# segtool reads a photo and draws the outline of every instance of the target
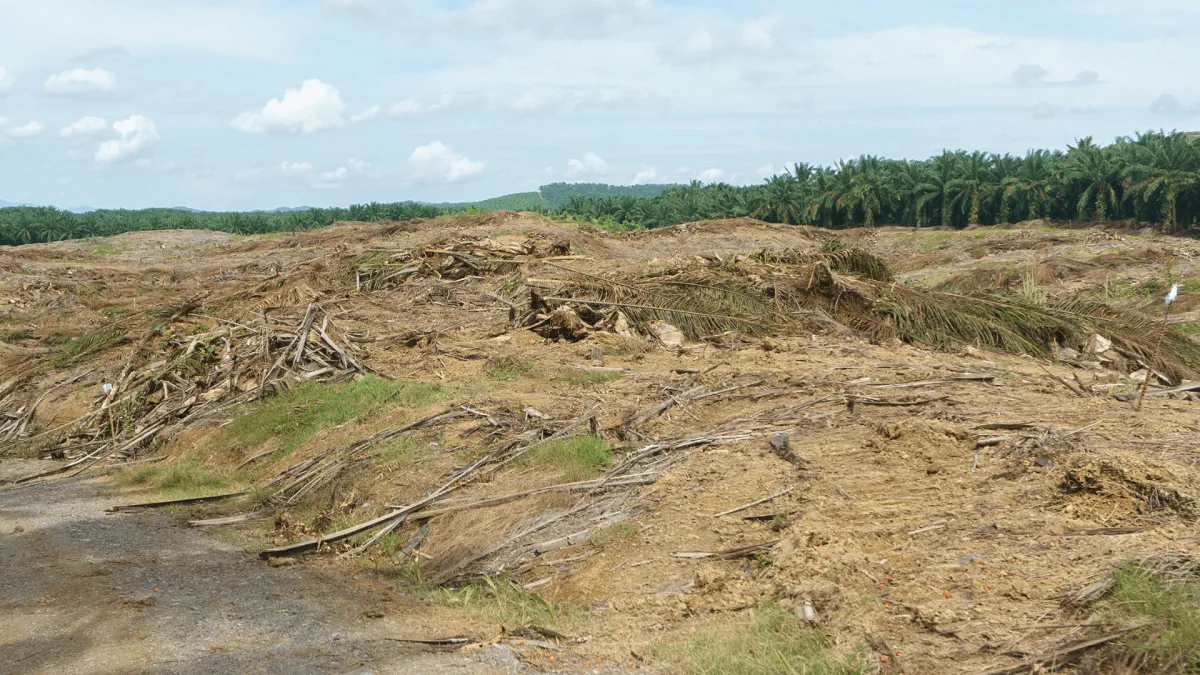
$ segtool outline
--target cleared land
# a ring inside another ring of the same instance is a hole
[[[4,564],[34,565],[37,536],[62,510],[247,491],[244,498],[174,507],[175,515],[103,515],[129,547],[200,546],[200,552],[311,600],[333,589],[344,606],[371,613],[346,633],[356,639],[469,637],[477,644],[449,655],[470,667],[577,672],[634,666],[675,672],[978,672],[1040,663],[1061,652],[1083,673],[1138,659],[1144,669],[1188,666],[1195,610],[1170,600],[1194,592],[1198,418],[1191,392],[1163,393],[1198,374],[1191,340],[1200,293],[1200,245],[1189,239],[1126,231],[1061,230],[1036,221],[1017,228],[820,230],[737,219],[616,235],[531,215],[502,212],[399,224],[344,224],[294,235],[244,238],[204,232],[155,232],[0,250],[1,418],[11,458],[60,457],[6,474],[29,476],[91,456],[65,473],[3,488]],[[418,503],[393,530],[375,529],[295,557],[298,565],[276,569],[252,556],[333,533]],[[73,651],[27,642],[9,621],[0,640],[45,669],[86,669],[106,639]],[[89,610],[106,631],[168,609],[160,603],[130,610],[118,592]],[[1111,316],[1066,316],[1062,298],[1087,296],[1107,303]],[[4,590],[6,617],[32,615],[35,594]],[[1162,295],[1173,281],[1183,285],[1168,334],[1161,331]],[[252,515],[204,536],[187,530],[186,521]],[[1159,373],[1139,412],[1135,377],[1151,360]],[[471,662],[489,641],[511,651],[512,663]],[[988,289],[1005,290],[1003,312],[979,310]],[[1071,649],[1117,630],[1150,624],[1091,649]],[[551,628],[566,638],[510,631],[531,626]],[[354,667],[334,649],[327,668]],[[1016,306],[1026,326],[1003,323]],[[144,659],[130,667],[172,669]],[[66,562],[74,542],[58,538]],[[275,361],[290,367],[259,377]],[[944,339],[930,330],[944,316]]]

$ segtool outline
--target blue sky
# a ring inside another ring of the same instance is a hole
[[[1200,22],[1200,3],[1193,0],[790,1],[776,0],[166,0],[0,0],[0,200],[100,207],[189,206],[214,210],[401,200],[461,201],[523,191],[557,180],[618,183],[708,181],[751,183],[796,160],[826,164],[863,153],[924,158],[946,147],[1020,153],[1031,147],[1061,147],[1089,134],[1101,140],[1150,129],[1200,129],[1200,45],[1189,34]]]

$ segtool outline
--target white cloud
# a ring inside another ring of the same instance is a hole
[[[13,139],[26,139],[37,135],[44,131],[46,127],[40,122],[34,120],[22,125],[16,126],[6,117],[0,117],[0,145],[6,145]]]
[[[7,69],[0,65],[0,96],[7,94],[15,87],[16,79]]]
[[[299,176],[305,176],[309,174],[313,171],[313,167],[311,163],[307,162],[292,162],[282,161],[278,168],[281,175],[286,177]]]
[[[243,113],[232,122],[234,128],[245,133],[260,134],[270,132],[297,133],[308,134],[326,130],[341,128],[372,119],[380,112],[379,106],[374,106],[357,115],[350,115],[347,107],[336,88],[317,79],[304,80],[300,86],[287,89],[282,99],[271,99],[260,111]]]
[[[632,181],[632,184],[642,184],[653,183],[660,178],[656,169],[651,168],[642,170],[636,173]]]
[[[63,138],[72,138],[96,136],[107,132],[109,128],[108,123],[104,118],[92,116],[86,116],[59,130],[59,135]]]
[[[712,168],[700,172],[696,175],[696,179],[704,183],[716,183],[723,182],[726,178],[726,173],[722,169]]]
[[[74,68],[49,76],[43,84],[43,91],[48,94],[64,96],[108,94],[117,91],[117,81],[115,75],[110,71],[100,68],[88,69]]]
[[[419,99],[409,98],[394,104],[389,111],[390,115],[396,117],[414,117],[431,115],[468,105],[470,101],[461,97],[447,93],[431,99]]]
[[[578,176],[588,174],[596,176],[604,176],[609,174],[609,165],[607,161],[598,155],[592,152],[587,152],[579,159],[572,158],[568,162],[567,174],[570,176]]]
[[[499,109],[518,114],[534,115],[592,111],[598,110],[608,112],[624,109],[645,109],[663,106],[667,100],[660,94],[648,91],[605,89],[585,92],[562,90],[551,90],[528,92],[513,99],[501,100],[498,105]]]
[[[38,121],[31,121],[23,125],[9,129],[5,131],[6,135],[12,138],[29,138],[40,134],[46,129],[45,125]]]
[[[1076,75],[1074,80],[1076,84],[1083,85],[1090,85],[1099,83],[1100,79],[1100,75],[1096,70],[1080,70]]]
[[[778,173],[773,164],[766,164],[758,168],[755,173],[759,178],[770,178]]]
[[[416,180],[452,183],[478,176],[486,171],[486,162],[472,160],[463,155],[458,154],[440,142],[436,141],[427,145],[418,147],[411,154],[408,161],[410,176]]]
[[[112,128],[120,137],[102,142],[94,155],[94,162],[100,166],[113,165],[141,158],[145,155],[151,153],[158,144],[160,137],[154,122],[148,116],[135,115],[123,120],[114,122]]]

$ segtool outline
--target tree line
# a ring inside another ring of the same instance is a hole
[[[743,187],[719,184],[668,187],[658,198],[573,196],[562,210],[565,214],[618,227],[657,227],[711,218],[750,216],[773,222],[827,227],[872,226],[879,224],[962,227],[970,225],[1012,223],[1039,218],[1098,221],[1128,219],[1161,225],[1166,232],[1195,228],[1200,217],[1200,142],[1192,134],[1153,132],[1118,138],[1111,145],[1099,145],[1088,137],[1062,151],[1032,150],[1023,157],[976,152],[947,151],[925,160],[892,160],[866,155],[827,167],[800,163],[758,185]]]
[[[1086,137],[1064,151],[1032,150],[1023,157],[977,152],[947,151],[925,160],[893,160],[867,155],[826,167],[801,163],[754,186],[714,184],[623,186],[557,183],[543,186],[539,193],[523,193],[477,203],[436,205],[413,202],[355,204],[347,208],[262,212],[205,212],[182,209],[104,210],[78,214],[47,207],[12,207],[0,209],[0,246],[110,235],[139,230],[203,229],[245,234],[306,230],[340,221],[406,220],[520,205],[535,211],[592,221],[615,228],[658,227],[704,219],[749,216],[773,222],[835,228],[884,224],[961,227],[978,224],[1013,223],[1037,218],[1104,221],[1121,218],[1158,224],[1169,233],[1194,228],[1200,223],[1200,142],[1192,134],[1148,132],[1101,145]]]

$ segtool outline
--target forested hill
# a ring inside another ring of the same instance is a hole
[[[570,183],[559,182],[541,186],[539,190],[542,198],[553,208],[565,207],[572,197],[602,198],[625,197],[645,198],[649,199],[659,197],[668,188],[673,186],[664,184],[654,184],[623,186],[594,183]]]

